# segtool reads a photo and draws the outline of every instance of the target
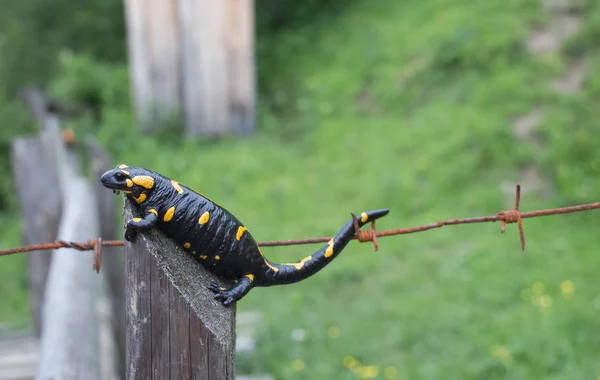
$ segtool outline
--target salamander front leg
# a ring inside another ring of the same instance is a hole
[[[128,221],[126,225],[125,238],[128,241],[134,243],[138,232],[146,231],[150,229],[155,227],[157,223],[157,216],[155,211],[151,210],[146,216],[145,218],[134,218]]]
[[[209,290],[216,294],[214,298],[219,301],[220,301],[226,306],[236,302],[246,295],[254,286],[254,276],[250,274],[247,274],[237,281],[236,285],[228,289],[226,288],[220,287],[217,283],[213,282],[208,286]]]

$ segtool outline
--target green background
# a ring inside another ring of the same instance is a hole
[[[0,124],[0,173],[5,179],[0,185],[0,246],[6,248],[20,245],[20,219],[11,185],[7,149],[11,138],[35,129],[26,111],[13,94],[24,83],[40,83],[56,100],[103,108],[100,124],[87,116],[63,122],[80,136],[94,135],[119,163],[150,168],[185,183],[224,205],[246,224],[258,241],[333,235],[352,213],[388,206],[392,212],[378,223],[379,229],[409,227],[452,218],[495,214],[514,205],[514,184],[523,184],[522,207],[524,211],[598,201],[600,185],[599,127],[600,111],[600,4],[589,0],[551,11],[538,0],[306,1],[274,12],[265,1],[257,6],[257,53],[259,85],[258,131],[249,138],[194,142],[178,137],[178,124],[157,125],[155,134],[141,137],[133,126],[121,4],[118,0],[85,4],[73,0],[35,1],[0,6]],[[419,234],[381,239],[378,253],[368,244],[351,243],[335,262],[312,278],[294,285],[254,290],[238,304],[238,311],[259,311],[264,317],[257,333],[257,350],[237,358],[240,373],[272,373],[277,379],[465,379],[596,379],[600,374],[600,318],[598,234],[598,211],[525,220],[526,252],[521,251],[515,224],[501,236],[498,223],[448,227]],[[29,325],[24,255],[13,255],[0,260],[0,321],[13,330]],[[527,48],[537,32],[559,32],[561,17],[573,17],[580,27],[554,50],[540,53]],[[274,261],[287,262],[303,258],[316,246],[265,248],[263,253]],[[583,62],[585,72],[582,84],[570,93],[555,90],[554,81],[568,75]],[[531,135],[520,138],[516,131],[519,118],[537,110],[541,116]]]

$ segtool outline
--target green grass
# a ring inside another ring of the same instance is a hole
[[[524,210],[596,201],[599,187],[598,142],[593,138],[599,114],[589,103],[599,99],[600,74],[592,72],[582,94],[561,97],[548,92],[548,80],[565,72],[572,57],[566,52],[542,57],[530,57],[523,44],[531,27],[545,21],[538,1],[451,1],[402,1],[354,2],[338,15],[267,38],[258,38],[261,86],[259,131],[249,139],[196,143],[139,136],[130,128],[131,114],[123,100],[125,70],[95,66],[104,97],[113,105],[95,135],[113,152],[118,162],[149,167],[203,192],[236,214],[259,240],[298,238],[334,234],[353,212],[389,206],[391,213],[377,224],[382,229],[417,225],[450,218],[492,214],[511,207],[512,197],[502,192],[503,182],[517,183],[521,166],[532,163],[540,167],[556,188],[549,196],[525,191],[521,201]],[[582,379],[600,376],[600,367],[595,354],[600,347],[598,313],[600,309],[597,244],[598,212],[526,220],[527,250],[521,253],[515,225],[501,236],[497,224],[449,227],[420,234],[382,239],[377,254],[370,245],[351,244],[335,262],[314,277],[295,285],[254,290],[239,303],[239,311],[259,310],[265,319],[258,332],[258,351],[237,361],[242,372],[267,372],[283,379],[349,379],[362,378],[435,379],[439,378]],[[512,137],[512,120],[537,105],[547,106],[548,116],[541,128],[542,151]],[[302,247],[264,249],[265,255],[276,261],[300,259],[317,247]],[[77,71],[67,63],[66,73],[53,86],[56,94],[68,94],[78,82]],[[598,35],[600,10],[592,3],[586,6],[584,37]],[[0,305],[0,318],[19,321],[26,309]],[[599,62],[598,49],[579,35],[591,62]],[[22,300],[22,289],[14,296]]]

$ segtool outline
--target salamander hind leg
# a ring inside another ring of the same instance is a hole
[[[245,296],[254,286],[254,276],[250,274],[247,274],[237,281],[235,285],[228,289],[220,286],[217,283],[213,282],[207,288],[215,294],[215,299],[222,302],[226,306],[236,302]]]

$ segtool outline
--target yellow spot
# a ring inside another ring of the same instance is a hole
[[[389,366],[385,368],[384,373],[385,377],[388,379],[394,379],[396,378],[398,374],[398,370],[394,367],[393,366]]]
[[[154,185],[154,178],[150,176],[136,176],[132,178],[133,183],[134,183],[139,186],[141,186],[147,189],[151,189]]]
[[[360,366],[360,362],[353,357],[351,356],[345,356],[343,360],[343,365],[348,368],[352,370]]]
[[[367,216],[366,212],[362,212],[361,215],[361,222],[363,222],[364,223],[368,221],[368,214]]]
[[[132,219],[132,220],[137,223],[138,221],[139,223],[142,219],[137,217],[135,218]]]
[[[247,274],[244,276],[248,278],[252,281],[254,281],[254,275],[250,274]]]
[[[359,376],[361,378],[374,378],[378,376],[379,374],[379,368],[373,365],[368,365],[370,366],[359,366],[359,367],[355,369],[355,371]]]
[[[171,180],[171,182],[172,186],[176,189],[179,194],[183,194],[184,191],[183,190],[180,186],[178,182],[174,180]]]
[[[241,238],[245,230],[246,232],[247,228],[243,226],[239,226],[236,235],[236,239],[239,241]]]
[[[139,204],[143,203],[146,199],[147,198],[146,194],[141,193],[139,197],[133,197],[134,200]]]
[[[220,260],[220,256],[218,255],[216,255],[215,258],[215,260],[218,260],[216,261]]]
[[[334,247],[333,239],[331,239],[328,243],[329,246],[328,247],[325,252],[324,256],[327,258],[328,258],[333,255],[333,245]]]
[[[151,213],[155,214],[158,218],[158,214],[157,210],[153,209],[148,210],[149,213]]]
[[[168,222],[173,218],[175,210],[175,207],[170,207],[165,213],[163,219],[166,222]]]
[[[296,371],[301,371],[305,369],[305,365],[304,361],[300,359],[297,359],[292,362],[292,368]]]
[[[539,297],[539,306],[543,308],[547,308],[551,306],[552,304],[552,298],[548,295],[543,295]]]
[[[199,219],[199,224],[202,224],[200,225],[207,223],[209,220],[210,216],[209,212],[204,212]]]
[[[192,245],[188,242],[185,242],[187,243],[183,243],[185,244],[183,245],[185,249],[189,249],[191,246]]]
[[[545,289],[545,287],[543,283],[538,281],[539,282],[535,282],[532,287],[532,290],[534,294],[538,295],[543,293]]]
[[[569,280],[564,280],[560,285],[561,290],[562,294],[565,299],[569,299],[572,298],[574,291],[574,284],[573,282]]]
[[[128,176],[131,174],[129,172],[125,170],[121,170],[122,172]]]
[[[126,179],[126,183],[127,187],[132,187],[133,185],[133,184],[132,180],[128,179]]]
[[[263,253],[259,246],[257,246],[258,249],[261,256],[262,256],[265,263],[268,267],[276,273],[280,270],[279,269],[270,264],[268,260],[265,258]]]
[[[341,335],[341,331],[339,327],[335,326],[330,326],[332,327],[329,327],[327,332],[329,337],[332,339],[336,339],[337,338]]]
[[[294,266],[298,270],[302,269],[302,268],[306,262],[312,259],[312,255],[302,259],[300,262],[296,263],[291,263],[283,264],[281,265]]]
[[[200,258],[204,260],[208,259],[207,258],[207,256],[205,255],[200,255]]]
[[[192,254],[195,255],[196,255],[196,251],[192,251]]]
[[[120,169],[128,168],[129,167],[125,164],[122,164],[117,167]]]

